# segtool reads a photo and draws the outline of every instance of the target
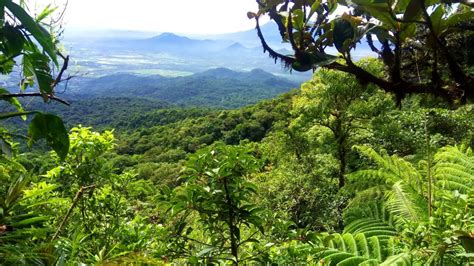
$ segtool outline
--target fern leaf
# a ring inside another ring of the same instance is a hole
[[[370,247],[370,257],[373,258],[378,259],[376,260],[382,261],[382,254],[381,247],[379,239],[375,236],[371,236],[373,237],[368,238],[368,242]]]
[[[365,235],[361,233],[360,233],[356,235],[355,236],[354,238],[357,244],[358,248],[358,255],[361,256],[368,258],[370,257],[369,249],[369,245],[367,239]]]
[[[393,265],[402,266],[408,266],[412,265],[411,261],[411,257],[410,254],[406,253],[401,253],[387,258],[385,261],[380,264],[380,266],[389,266]]]
[[[380,261],[379,261],[375,259],[369,259],[371,260],[367,260],[359,264],[359,266],[376,266],[380,265]]]
[[[347,248],[346,252],[349,252],[354,254],[359,255],[358,248],[356,242],[353,235],[351,234],[343,234],[342,237],[345,244],[346,250]]]
[[[393,185],[392,190],[388,195],[387,200],[387,206],[392,214],[402,217],[408,220],[418,222],[426,220],[427,214],[426,205],[426,201],[419,195],[414,191],[405,185],[403,181],[399,181]]]
[[[354,256],[353,254],[345,252],[338,252],[325,257],[322,259],[325,265],[328,265],[333,266],[338,265],[338,263],[346,259]]]
[[[369,259],[359,256],[353,256],[355,257],[350,257],[341,261],[338,264],[337,262],[337,266],[357,266],[364,262],[368,260]]]

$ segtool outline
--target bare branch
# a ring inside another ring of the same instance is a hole
[[[34,92],[36,93],[18,93],[4,94],[0,95],[0,99],[22,98],[29,97],[46,97],[51,100],[53,100],[59,102],[68,106],[70,106],[70,103],[65,100],[62,99],[51,94],[45,96],[45,95],[38,92]]]

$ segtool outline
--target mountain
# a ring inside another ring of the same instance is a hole
[[[194,106],[220,108],[235,108],[255,103],[263,99],[268,99],[297,87],[298,83],[279,77],[260,69],[244,72],[235,71],[225,68],[217,68],[189,76],[169,78],[157,75],[149,76],[140,76],[129,74],[118,74],[96,78],[83,79],[75,88],[69,91],[69,97],[91,98],[104,97],[145,97],[164,101],[181,106]]]
[[[205,39],[202,40],[198,39],[192,39],[184,36],[180,36],[173,33],[162,33],[162,34],[149,38],[139,40],[135,41],[136,47],[139,48],[146,49],[154,51],[162,51],[173,52],[181,54],[185,54],[200,53],[207,51],[215,51],[221,49],[230,43],[227,41],[220,41]]]
[[[214,35],[209,35],[204,37],[215,40],[232,40],[237,41],[243,45],[249,47],[260,47],[261,43],[258,37],[255,28],[250,30],[226,34]],[[264,36],[268,44],[269,44],[276,49],[287,48],[291,47],[287,44],[283,44],[278,30],[278,26],[272,21],[260,26]]]
[[[131,80],[136,80],[138,76],[162,75],[168,77],[184,76],[199,73],[210,69],[223,67],[239,71],[248,71],[253,68],[260,68],[277,75],[282,76],[300,83],[306,81],[311,77],[311,73],[290,73],[281,68],[281,64],[275,64],[273,60],[268,58],[268,54],[263,53],[254,30],[233,34],[214,36],[184,36],[173,33],[163,33],[159,34],[147,32],[117,31],[83,31],[70,31],[66,33],[66,40],[65,47],[74,63],[74,76],[92,77],[111,76],[109,83],[116,83],[114,76],[116,73],[135,75],[135,77],[129,76]],[[272,36],[278,30],[270,23],[262,26],[263,30],[267,32],[266,36]],[[76,85],[76,81],[71,81],[70,87],[79,87],[83,84]],[[117,78],[122,81],[125,78]],[[136,81],[139,83],[151,83]]]

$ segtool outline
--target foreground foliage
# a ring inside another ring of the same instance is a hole
[[[386,79],[397,83],[399,65],[384,61],[385,69],[376,58],[352,63],[349,53],[361,36],[355,34],[375,17],[375,23],[366,36],[376,35],[387,53],[396,53],[395,62],[407,55],[397,53],[403,45],[426,28],[407,30],[413,25],[396,17],[412,6],[416,14],[403,14],[413,19],[423,19],[423,25],[437,18],[441,27],[449,20],[470,15],[461,5],[456,13],[444,13],[449,4],[436,4],[429,20],[415,1],[397,2],[389,12],[386,3],[354,3],[364,17],[360,22],[354,14],[318,21],[324,28],[315,35],[329,39],[323,45],[336,45],[346,65],[319,50],[304,38],[310,21],[304,11],[320,15],[334,10],[336,2],[312,2],[311,9],[305,9],[308,3],[273,1],[260,1],[262,13],[269,13],[292,44],[300,42],[310,58],[309,67],[320,65],[312,52],[322,57],[327,69],[318,71],[301,89],[255,105],[236,110],[167,109],[165,104],[140,100],[108,99],[110,103],[128,103],[137,113],[126,115],[127,121],[101,121],[85,113],[72,114],[86,122],[99,123],[102,128],[119,127],[118,135],[111,131],[95,132],[91,127],[75,126],[68,132],[58,116],[36,112],[30,123],[27,141],[31,144],[43,138],[54,152],[43,152],[44,146],[32,151],[14,141],[11,131],[1,128],[2,150],[0,157],[0,264],[10,265],[143,264],[152,265],[185,263],[228,264],[409,265],[460,265],[473,263],[474,243],[474,153],[474,108],[470,103],[453,110],[446,107],[447,103],[436,98],[420,95],[405,97],[410,91],[398,91],[403,84],[412,89],[421,84],[402,81],[394,85],[378,84]],[[36,80],[38,93],[47,101],[56,99],[49,63],[57,63],[54,40],[41,26],[41,21],[53,11],[48,8],[34,20],[21,7],[10,1],[0,1],[8,18],[2,17],[2,36],[3,75],[12,73],[12,61],[22,55],[23,85],[30,86]],[[437,96],[463,91],[464,95],[450,100],[467,100],[471,97],[466,85],[453,75],[450,61],[435,62],[449,55],[434,55],[431,74],[443,75],[435,86],[423,78],[429,59],[408,58],[421,65],[420,82]],[[19,109],[14,113],[2,113],[1,119],[31,114],[23,111],[16,95],[5,91],[0,98]],[[369,80],[347,74],[351,68],[370,74]],[[289,58],[295,69],[309,68],[298,58]],[[443,52],[443,46],[438,44],[429,51]],[[402,32],[412,34],[402,41]],[[162,109],[149,112],[157,104]],[[389,96],[382,89],[396,93]],[[395,17],[382,16],[388,12]],[[405,71],[402,78],[410,78]],[[262,14],[249,14],[257,18]]]

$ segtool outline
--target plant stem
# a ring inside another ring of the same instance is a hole
[[[90,185],[92,186],[82,186],[75,196],[72,204],[68,210],[59,227],[53,237],[52,240],[55,240],[58,236],[61,231],[65,225],[71,214],[73,210],[81,198],[85,191],[91,189],[95,187],[95,185]]]
[[[237,265],[238,263],[238,245],[236,237],[236,229],[234,223],[235,216],[234,211],[234,206],[233,206],[228,187],[228,182],[227,177],[223,177],[224,185],[226,196],[226,200],[228,205],[229,211],[229,219],[228,223],[229,223],[230,234],[231,248],[231,252],[232,254],[235,258],[234,264]]]

